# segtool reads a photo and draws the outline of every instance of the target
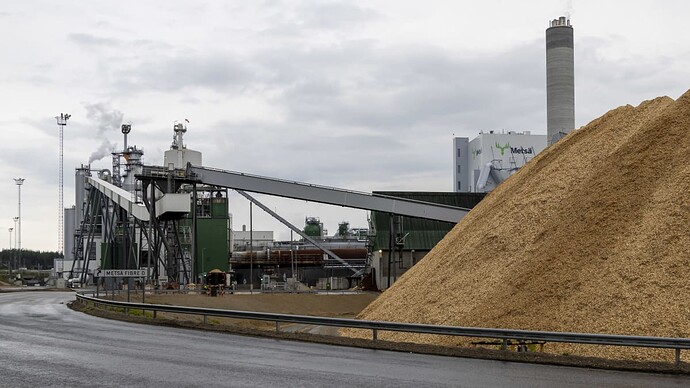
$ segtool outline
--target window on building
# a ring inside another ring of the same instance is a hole
[[[461,181],[458,181],[457,184],[458,184],[457,188],[458,190],[462,190],[462,186]]]
[[[457,151],[457,157],[461,157],[461,149],[458,148]]]

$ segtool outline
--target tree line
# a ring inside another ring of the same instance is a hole
[[[56,251],[37,251],[21,249],[21,263],[18,262],[18,255],[19,251],[16,249],[5,249],[0,252],[0,268],[5,269],[11,263],[13,269],[21,267],[25,267],[29,269],[48,269],[52,268],[54,264],[53,260],[57,258],[63,258],[63,254]]]

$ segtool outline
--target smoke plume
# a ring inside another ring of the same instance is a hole
[[[569,19],[571,19],[573,15],[574,11],[573,0],[567,0],[565,3],[565,16]]]
[[[102,143],[96,151],[91,154],[88,164],[90,165],[93,162],[99,160],[115,151],[116,144],[108,142],[108,139],[103,139]]]
[[[85,104],[85,108],[87,112],[87,118],[97,122],[98,131],[99,135],[105,135],[105,133],[111,130],[118,130],[123,121],[123,113],[118,110],[111,109],[108,104],[101,103],[91,104],[92,105]]]
[[[115,152],[116,144],[109,141],[107,137],[109,133],[114,130],[117,133],[123,121],[123,114],[120,110],[113,109],[106,103],[97,103],[93,104],[84,104],[86,111],[86,117],[96,124],[97,130],[98,138],[102,138],[102,142],[98,149],[90,155],[88,165],[107,156],[113,152]]]

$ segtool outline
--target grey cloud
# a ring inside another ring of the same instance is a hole
[[[371,9],[360,7],[349,2],[322,2],[314,4],[303,5],[297,9],[298,14],[303,27],[311,28],[330,29],[339,29],[347,25],[355,25],[372,21],[382,18],[381,14]]]
[[[193,140],[193,148],[204,150],[204,165],[255,174],[347,188],[347,182],[362,181],[375,181],[390,178],[391,171],[423,171],[429,173],[439,169],[433,156],[438,154],[438,150],[429,150],[418,141],[410,143],[407,139],[399,139],[388,134],[356,133],[343,128],[302,127],[288,124],[268,125],[243,123],[239,124],[220,123],[213,127],[212,133],[227,132],[228,137],[198,138]],[[422,131],[416,135],[426,136]]]
[[[116,48],[120,49],[125,48],[129,49],[152,50],[170,50],[174,47],[164,42],[145,39],[125,40],[109,38],[87,33],[73,33],[68,35],[68,40],[79,45],[90,47],[95,47]]]
[[[68,39],[73,42],[81,45],[94,46],[116,47],[121,45],[122,41],[116,39],[99,37],[91,34],[83,33],[73,33],[68,35]]]
[[[298,38],[322,32],[331,32],[341,33],[361,26],[368,23],[383,19],[383,15],[370,8],[361,7],[350,2],[331,1],[296,5],[288,4],[283,4],[284,12],[274,13],[270,19],[269,27],[261,31],[260,35],[284,39]]]
[[[210,165],[263,175],[276,176],[338,186],[347,181],[387,179],[393,170],[402,177],[406,174],[442,174],[446,165],[445,149],[438,150],[438,144],[450,144],[451,132],[465,133],[491,129],[535,130],[542,127],[545,120],[545,103],[543,61],[543,48],[539,41],[483,60],[457,58],[442,50],[429,47],[411,47],[378,49],[372,44],[344,45],[337,49],[298,52],[274,51],[257,55],[253,61],[258,67],[274,69],[273,75],[253,80],[268,89],[281,91],[275,99],[276,104],[286,109],[289,115],[284,124],[265,124],[260,120],[238,123],[218,123],[216,128],[233,135],[222,139],[204,140],[194,146],[209,151],[203,160]],[[280,58],[289,58],[282,67]]]
[[[33,147],[30,149],[24,149],[16,148],[3,151],[4,159],[14,161],[12,165],[17,171],[15,175],[23,177],[27,179],[27,183],[31,183],[37,186],[45,184],[53,184],[57,185],[58,167],[58,142],[51,144],[44,144],[39,147]],[[30,162],[22,163],[15,163],[19,160],[27,161],[27,155],[30,155]],[[66,163],[65,166],[70,166]]]
[[[188,87],[199,87],[217,91],[222,93],[235,92],[237,88],[243,88],[251,86],[253,76],[247,65],[242,62],[225,57],[203,56],[179,56],[175,57],[160,57],[139,64],[136,68],[119,71],[116,77],[120,88],[124,88],[129,92],[156,90],[168,92]]]
[[[539,89],[531,86],[544,84],[543,73],[540,68],[543,55],[537,42],[529,46],[518,48],[523,52],[533,52],[535,59],[518,61],[517,52],[508,52],[494,58],[479,60],[457,59],[442,50],[427,48],[411,48],[376,50],[372,47],[364,47],[361,52],[351,49],[336,52],[308,53],[303,56],[293,55],[287,69],[287,74],[276,79],[294,77],[291,83],[285,85],[285,97],[283,103],[288,107],[292,119],[308,118],[322,120],[326,122],[357,126],[366,125],[379,128],[410,127],[443,116],[457,118],[472,112],[484,112],[485,121],[497,116],[490,111],[500,106],[496,101],[513,99],[511,106],[529,104],[532,99],[519,98],[527,92],[531,93]],[[320,57],[320,61],[329,63],[321,68],[312,64],[310,59],[315,56]],[[291,68],[307,69],[298,75]]]
[[[576,97],[576,126],[582,126],[610,110],[622,105],[630,104],[636,105],[645,100],[664,95],[676,98],[686,91],[688,86],[677,81],[683,78],[680,70],[686,68],[690,63],[680,63],[673,59],[665,57],[630,58],[614,59],[607,58],[600,51],[618,43],[621,39],[586,38],[576,49],[575,65]]]

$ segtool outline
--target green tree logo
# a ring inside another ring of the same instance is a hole
[[[503,146],[502,146],[497,142],[496,141],[495,145],[500,151],[501,156],[504,156],[505,150],[509,148],[511,146],[509,145],[511,144],[507,143]]]

